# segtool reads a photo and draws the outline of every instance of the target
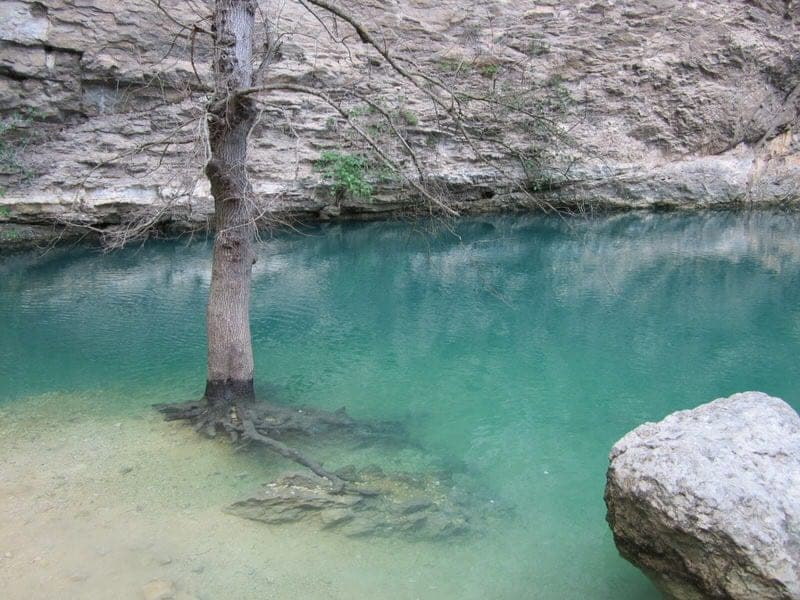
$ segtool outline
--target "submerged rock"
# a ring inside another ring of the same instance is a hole
[[[333,494],[327,481],[314,475],[291,474],[266,485],[255,495],[232,504],[227,510],[231,514],[272,524],[279,524],[304,520],[316,520],[322,529],[332,529],[351,537],[396,535],[417,540],[432,540],[443,539],[469,532],[487,517],[487,509],[481,509],[481,502],[436,474],[413,475],[405,473],[386,473],[378,467],[368,467],[360,471],[347,466],[336,473],[352,483],[348,492]],[[485,503],[493,508],[494,504]]]
[[[177,591],[174,583],[166,580],[157,579],[149,581],[142,589],[142,593],[144,600],[175,600]]]
[[[329,514],[333,511],[347,510],[363,502],[362,496],[353,494],[333,494],[327,489],[329,485],[326,480],[315,476],[298,474],[290,474],[277,481],[265,485],[260,492],[249,498],[236,502],[228,508],[228,512],[247,518],[274,524],[298,521],[304,518],[310,513],[322,513]]]
[[[753,391],[719,399],[692,410],[676,412],[660,422],[643,424],[622,438],[611,450],[605,497],[608,510],[607,518],[620,554],[646,572],[670,598],[800,599],[800,416],[782,400]]]

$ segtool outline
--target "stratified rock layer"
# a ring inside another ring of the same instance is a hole
[[[609,2],[485,0],[465,6],[461,0],[343,1],[392,49],[459,87],[484,93],[510,65],[526,64],[530,78],[519,85],[562,87],[574,101],[573,117],[566,124],[583,158],[573,164],[571,155],[556,157],[558,165],[572,164],[567,176],[526,196],[489,169],[464,144],[440,131],[431,105],[413,89],[399,85],[363,44],[336,45],[299,2],[280,3],[280,23],[285,36],[281,61],[269,70],[270,80],[299,84],[382,90],[387,103],[408,116],[407,133],[434,178],[450,191],[453,204],[461,211],[533,208],[548,203],[579,207],[684,207],[793,202],[800,197],[800,156],[797,133],[800,102],[800,11],[795,0],[696,0],[620,0]],[[210,80],[210,53],[206,35],[176,37],[177,24],[156,8],[159,3],[180,23],[192,24],[209,12],[209,1],[9,0],[0,3],[0,116],[35,108],[38,120],[20,133],[20,166],[0,173],[0,220],[31,224],[64,220],[111,225],[129,220],[139,211],[186,226],[204,226],[212,209],[202,175],[202,150],[195,145]],[[379,189],[371,199],[333,198],[312,165],[322,152],[346,147],[343,121],[322,101],[293,93],[277,92],[269,96],[262,121],[253,133],[250,157],[254,188],[266,211],[327,217],[402,209],[405,199],[392,189]],[[170,198],[173,205],[162,215],[157,208]],[[509,157],[495,156],[513,170]]]
[[[608,509],[607,518],[620,554],[646,572],[667,595],[675,598],[800,599],[800,417],[786,402],[758,392],[747,392],[716,400],[689,411],[676,412],[660,422],[643,424],[622,438],[611,450],[605,498]]]

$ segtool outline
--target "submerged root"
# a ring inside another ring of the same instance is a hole
[[[400,536],[412,540],[441,540],[483,529],[489,520],[506,511],[501,503],[477,490],[463,474],[457,481],[449,470],[430,470],[419,473],[387,472],[375,465],[358,468],[354,464],[334,471],[326,470],[323,465],[286,442],[304,436],[343,433],[349,438],[373,440],[397,440],[397,425],[358,422],[348,416],[343,409],[333,412],[304,408],[290,408],[252,401],[215,405],[201,401],[182,404],[155,406],[169,420],[185,420],[197,430],[211,436],[225,433],[234,443],[257,444],[313,472],[285,475],[264,485],[253,494],[229,506],[227,512],[249,519],[274,524],[310,520],[325,529],[335,530],[347,536]]]
[[[202,401],[179,404],[155,405],[156,409],[163,414],[168,421],[181,420],[190,422],[195,430],[212,437],[223,431],[235,442],[255,443],[265,447],[283,457],[307,468],[315,474],[329,482],[333,493],[363,493],[335,474],[324,469],[320,463],[278,439],[283,436],[300,434],[310,436],[331,432],[344,431],[367,439],[390,432],[388,424],[370,425],[359,423],[348,416],[343,408],[333,412],[305,408],[293,409],[266,403],[249,402],[218,407],[212,406]]]
[[[346,487],[344,481],[334,474],[327,471],[320,464],[306,456],[300,452],[280,442],[258,432],[252,420],[246,418],[242,423],[243,430],[245,438],[263,445],[284,457],[308,468],[317,475],[326,479],[330,482],[334,492],[339,493],[343,492]]]

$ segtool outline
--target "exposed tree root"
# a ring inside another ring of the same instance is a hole
[[[245,438],[262,444],[277,453],[286,458],[294,461],[308,468],[317,475],[326,479],[330,482],[333,487],[335,492],[340,493],[344,491],[345,487],[345,482],[336,475],[325,470],[321,465],[294,449],[276,440],[258,433],[252,421],[246,418],[242,423]]]
[[[328,432],[344,431],[367,438],[389,433],[390,427],[386,424],[370,425],[357,422],[346,414],[343,408],[333,412],[307,408],[293,409],[260,402],[237,403],[224,406],[211,406],[203,400],[180,404],[155,405],[156,409],[164,415],[167,421],[182,420],[190,422],[195,430],[212,437],[221,432],[226,433],[233,442],[250,442],[265,446],[276,453],[309,469],[317,475],[329,481],[335,493],[352,492],[361,492],[308,456],[277,439],[284,436],[300,434],[310,436]]]
[[[226,512],[257,521],[278,524],[310,519],[323,529],[331,529],[352,537],[398,535],[411,540],[442,540],[482,529],[500,508],[493,495],[485,495],[460,479],[456,484],[448,471],[430,470],[419,473],[385,472],[377,465],[361,466],[350,465],[332,471],[286,442],[306,437],[342,433],[349,439],[398,441],[398,424],[361,422],[350,418],[343,409],[332,412],[309,408],[291,408],[263,402],[232,400],[210,403],[205,400],[181,404],[155,405],[166,419],[187,421],[198,431],[210,436],[225,434],[235,443],[257,444],[314,472],[285,474],[228,507]]]

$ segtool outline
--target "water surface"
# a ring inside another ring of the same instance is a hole
[[[608,450],[619,437],[640,423],[735,392],[755,389],[779,396],[798,407],[800,372],[800,219],[793,215],[766,213],[627,215],[589,220],[515,216],[466,219],[431,236],[424,224],[386,223],[327,225],[272,236],[259,246],[251,311],[258,392],[276,401],[335,409],[343,405],[356,418],[396,420],[405,426],[413,444],[406,448],[315,448],[330,467],[375,461],[390,469],[419,470],[445,467],[512,509],[477,534],[441,543],[347,539],[303,525],[272,527],[224,515],[219,508],[288,466],[272,456],[237,453],[226,444],[201,439],[181,425],[162,423],[149,405],[199,397],[204,376],[203,311],[209,276],[209,243],[158,242],[105,255],[86,247],[0,257],[0,454],[8,465],[0,475],[0,509],[13,518],[0,521],[0,582],[19,597],[135,597],[148,578],[167,577],[194,598],[578,598],[657,599],[645,578],[618,556],[604,520],[603,489]]]

